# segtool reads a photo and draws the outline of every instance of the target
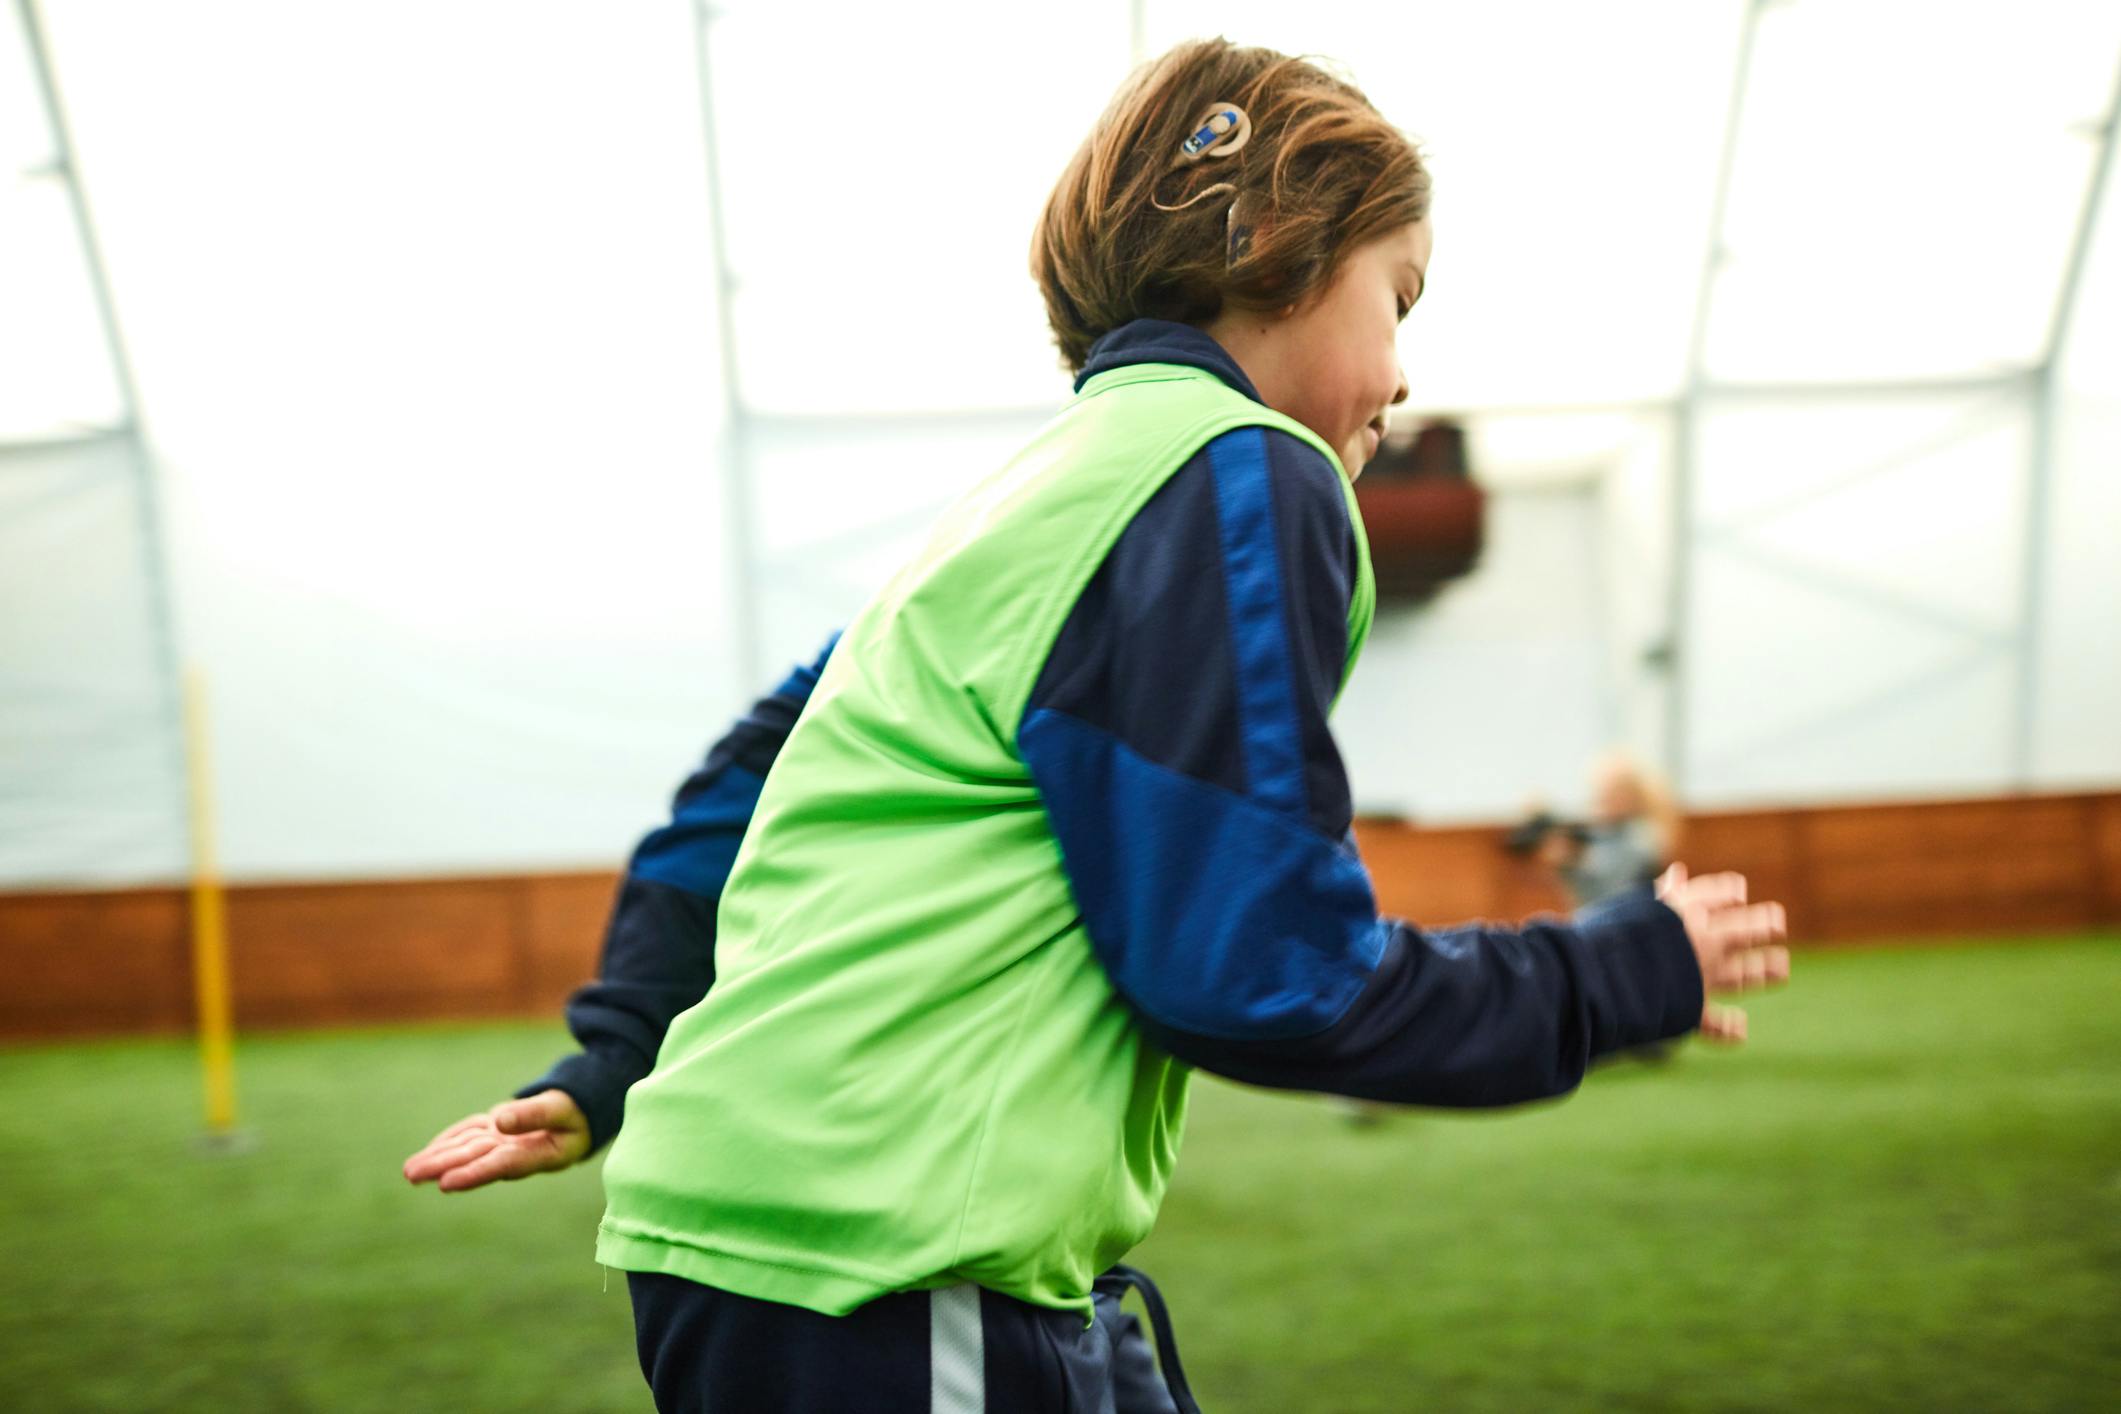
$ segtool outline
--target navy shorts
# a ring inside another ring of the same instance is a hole
[[[665,1275],[628,1273],[640,1362],[660,1414],[977,1414],[1181,1414],[1194,1406],[1175,1402],[1135,1316],[1120,1311],[1121,1284],[1101,1277],[1089,1327],[1074,1312],[1038,1307],[972,1285],[883,1296],[841,1317],[746,1297]]]

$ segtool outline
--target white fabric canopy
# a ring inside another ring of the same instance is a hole
[[[1432,286],[1402,338],[1416,411],[1463,416],[1493,508],[1483,568],[1419,615],[1387,614],[1340,724],[1360,803],[1439,820],[1507,815],[1533,793],[1570,803],[1591,750],[1616,740],[1673,763],[1696,804],[1950,793],[2121,781],[2121,569],[2121,220],[2111,177],[2092,211],[2121,62],[2121,8],[2094,0],[1926,5],[1900,0],[1229,4],[722,3],[702,31],[686,1],[272,5],[260,0],[48,0],[38,8],[151,459],[139,461],[76,215],[12,9],[0,42],[0,883],[125,882],[181,873],[185,819],[172,664],[195,663],[209,685],[223,861],[237,877],[393,874],[611,863],[728,714],[857,607],[953,493],[994,464],[1066,394],[1024,259],[1046,189],[1132,62],[1200,29],[1338,60],[1426,149],[1436,180]]]

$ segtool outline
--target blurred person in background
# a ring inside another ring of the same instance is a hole
[[[1568,821],[1539,808],[1505,841],[1513,852],[1531,855],[1554,872],[1570,897],[1571,906],[1579,909],[1650,888],[1675,857],[1683,823],[1676,806],[1661,779],[1624,750],[1614,749],[1600,756],[1592,765],[1589,819]],[[1623,1053],[1647,1061],[1668,1061],[1676,1051],[1672,1042],[1652,1042]]]
[[[1604,753],[1593,765],[1589,817],[1583,821],[1563,820],[1540,808],[1510,834],[1506,843],[1513,852],[1532,855],[1555,872],[1569,894],[1572,906],[1581,908],[1651,884],[1676,855],[1681,829],[1680,814],[1660,779],[1623,750]]]

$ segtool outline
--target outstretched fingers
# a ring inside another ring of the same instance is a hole
[[[1745,1012],[1741,1008],[1711,1005],[1704,1010],[1699,1029],[1703,1037],[1717,1043],[1731,1045],[1743,1043],[1747,1035],[1747,1020]]]
[[[455,1143],[447,1145],[437,1144],[408,1160],[404,1170],[406,1178],[415,1184],[439,1178],[451,1170],[485,1155],[503,1142],[502,1137],[490,1128],[467,1132]]]
[[[1712,910],[1728,909],[1746,903],[1748,886],[1745,875],[1735,872],[1726,871],[1693,876],[1685,881],[1688,902]]]
[[[1787,935],[1786,912],[1780,903],[1770,902],[1755,905],[1727,906],[1712,913],[1708,921],[1710,939],[1719,950],[1731,951],[1760,946],[1777,941]]]
[[[569,1160],[546,1133],[528,1138],[501,1140],[491,1150],[453,1168],[441,1176],[438,1187],[443,1192],[461,1192],[497,1181],[510,1181],[568,1166]]]
[[[1790,955],[1787,948],[1779,945],[1753,947],[1725,956],[1706,980],[1710,990],[1735,991],[1753,990],[1786,982],[1790,973]]]
[[[417,1183],[434,1176],[432,1161],[438,1155],[459,1145],[467,1134],[486,1123],[485,1115],[474,1115],[447,1127],[441,1131],[423,1147],[407,1158],[402,1168],[405,1177],[410,1181]]]

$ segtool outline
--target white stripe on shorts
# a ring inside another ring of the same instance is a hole
[[[931,1409],[934,1414],[984,1414],[984,1362],[980,1288],[972,1283],[931,1291]]]

